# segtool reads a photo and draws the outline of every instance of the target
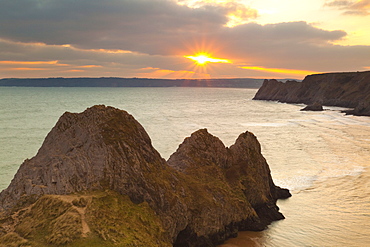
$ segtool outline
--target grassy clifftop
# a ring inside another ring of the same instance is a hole
[[[45,195],[39,198],[34,204],[15,212],[11,216],[2,219],[2,232],[12,229],[12,231],[0,237],[0,246],[69,246],[74,247],[93,246],[112,247],[118,244],[122,246],[171,246],[163,228],[159,218],[147,203],[135,204],[127,197],[112,191],[102,191],[76,195]]]

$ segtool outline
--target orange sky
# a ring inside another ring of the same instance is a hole
[[[302,79],[306,74],[339,71],[357,71],[368,70],[370,66],[370,32],[368,26],[370,22],[370,0],[355,1],[311,0],[292,1],[288,0],[259,0],[255,1],[239,0],[210,0],[206,1],[188,0],[115,0],[93,3],[89,0],[69,1],[45,1],[29,0],[9,1],[1,0],[3,5],[0,11],[0,78],[20,77],[131,77],[168,78],[226,78],[241,77],[264,78],[291,78]],[[200,58],[204,63],[195,58],[199,53],[208,54]]]

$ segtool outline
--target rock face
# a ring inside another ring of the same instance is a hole
[[[255,136],[249,132],[242,133],[237,139],[234,145],[228,148],[216,137],[208,133],[206,129],[201,129],[194,133],[182,143],[178,149],[168,160],[168,164],[177,170],[198,180],[209,184],[216,183],[215,188],[219,187],[219,183],[228,188],[238,196],[246,199],[255,210],[265,206],[276,209],[275,202],[279,198],[278,193],[284,190],[274,185],[267,162],[261,154],[261,150],[260,145]],[[268,219],[269,216],[261,214],[256,221],[263,221],[260,226],[256,225],[252,226],[253,230],[263,229],[266,225],[265,222],[271,223],[274,219]],[[284,218],[278,211],[271,210],[272,213],[276,213],[274,218]],[[223,204],[222,200],[218,203]]]
[[[0,192],[0,212],[2,212],[0,231],[0,243],[16,242],[34,244],[68,244],[77,241],[89,242],[98,239],[106,246],[128,244],[139,247],[146,241],[154,246],[213,246],[236,234],[238,230],[262,230],[272,221],[284,218],[275,204],[277,199],[290,197],[289,191],[275,186],[272,180],[269,168],[261,153],[260,146],[255,136],[248,132],[241,134],[233,145],[229,149],[217,138],[208,133],[205,129],[193,133],[166,162],[154,148],[148,135],[140,124],[127,112],[114,108],[100,105],[92,107],[79,114],[65,113],[48,135],[36,156],[22,164],[8,188]],[[76,229],[61,233],[57,231],[68,221],[75,222],[67,225]],[[45,232],[47,237],[38,238],[37,232]],[[91,234],[86,236],[86,229],[91,229]],[[50,214],[45,213],[49,208],[53,210]],[[126,227],[128,221],[132,225]]]
[[[322,105],[355,108],[347,113],[358,115],[370,116],[370,71],[364,72],[356,72],[336,73],[316,74],[307,76],[302,82],[288,81],[285,83],[274,80],[265,80],[261,88],[259,89],[254,98],[256,100],[271,100],[289,103],[302,103],[310,105],[316,102],[322,103]]]

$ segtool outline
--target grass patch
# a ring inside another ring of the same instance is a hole
[[[17,233],[12,232],[5,235],[0,238],[0,247],[21,247],[31,246],[28,241],[17,234]]]
[[[49,195],[43,196],[19,217],[19,223],[15,228],[15,232],[9,233],[0,238],[0,247],[7,246],[26,246],[49,247],[59,246],[74,247],[97,246],[102,247],[125,246],[143,246],[154,247],[161,246],[168,247],[172,246],[171,242],[163,228],[161,220],[149,206],[146,202],[139,204],[135,204],[130,200],[128,196],[124,196],[112,191],[100,191],[87,195],[86,193],[82,199],[76,195],[76,199],[71,198],[66,200],[56,196]],[[82,233],[82,218],[81,211],[91,231],[83,236]]]
[[[105,246],[115,245],[122,246],[171,246],[169,239],[167,239],[160,220],[146,202],[139,204],[132,203],[128,196],[122,196],[114,192],[109,192],[103,196],[93,197],[91,204],[88,206],[86,216],[89,224],[94,234],[95,234],[105,241]]]
[[[15,231],[22,237],[28,239],[33,243],[32,246],[55,246],[64,245],[73,241],[76,239],[80,238],[82,229],[80,214],[74,209],[70,203],[61,200],[56,197],[50,196],[43,196],[33,205],[29,211],[22,216],[21,223],[16,226]]]

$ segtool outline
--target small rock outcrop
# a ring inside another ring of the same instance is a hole
[[[322,104],[315,102],[314,104],[308,105],[302,109],[300,110],[303,111],[323,111],[323,107]]]
[[[292,81],[288,81],[284,83],[276,80],[265,80],[261,88],[259,89],[254,98],[256,100],[270,100],[288,103],[303,103],[309,105],[319,102],[323,105],[330,106],[336,106],[350,108],[354,109],[346,112],[350,114],[366,116],[370,116],[370,71],[366,71],[364,72],[355,72],[335,73],[315,74],[306,76],[302,82]]]
[[[260,146],[255,136],[249,132],[242,133],[231,147],[227,148],[218,138],[208,133],[206,129],[195,132],[183,142],[169,160],[165,161],[154,148],[148,135],[142,126],[127,112],[111,107],[100,105],[89,108],[81,113],[65,113],[47,136],[37,155],[22,164],[8,188],[0,192],[0,244],[11,242],[22,244],[69,244],[75,241],[82,241],[86,243],[109,242],[116,245],[149,246],[213,246],[236,234],[240,230],[262,230],[273,221],[285,218],[276,207],[276,200],[291,196],[288,190],[275,186],[272,180],[269,168],[261,153]],[[46,236],[39,236],[41,231]]]
[[[343,111],[344,113],[353,115],[364,116],[370,116],[370,96],[361,101],[360,102],[353,110],[347,110]]]

